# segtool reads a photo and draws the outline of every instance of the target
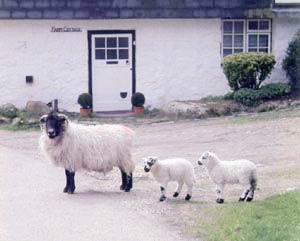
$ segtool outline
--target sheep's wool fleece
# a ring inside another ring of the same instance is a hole
[[[47,158],[55,165],[65,168],[70,171],[84,170],[101,172],[105,173],[112,170],[114,166],[122,168],[128,174],[134,170],[134,164],[131,158],[131,150],[134,132],[128,127],[120,125],[105,125],[87,126],[70,122],[69,122],[64,132],[60,134],[60,137],[53,139],[49,139],[47,135],[44,131],[40,139],[40,147]]]
[[[231,184],[238,183],[245,184],[249,183],[250,177],[257,179],[256,178],[256,168],[255,164],[248,160],[238,160],[234,161],[220,161],[216,162],[213,168],[210,172],[210,177],[217,183],[233,183]]]
[[[159,182],[161,182],[167,179],[171,181],[183,181],[189,183],[193,183],[195,179],[194,170],[193,166],[192,165],[188,160],[180,158],[172,158],[174,159],[170,159],[158,160],[156,164],[151,168],[151,172],[155,179]]]

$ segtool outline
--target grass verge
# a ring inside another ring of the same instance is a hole
[[[8,124],[4,125],[0,125],[0,130],[15,131],[38,131],[40,129],[39,125],[17,125]]]
[[[262,201],[257,201],[250,203],[232,203],[202,210],[198,212],[200,215],[196,217],[195,227],[192,229],[196,230],[196,235],[205,240],[214,241],[277,241],[300,241],[300,191],[295,191],[272,197]]]

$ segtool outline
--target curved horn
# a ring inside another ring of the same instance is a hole
[[[41,124],[42,123],[45,123],[46,119],[47,119],[48,115],[44,115],[42,116],[41,116],[39,120]]]

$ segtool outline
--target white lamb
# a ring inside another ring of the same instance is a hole
[[[204,165],[208,171],[211,178],[216,184],[217,198],[216,203],[223,203],[224,201],[223,193],[225,184],[234,184],[239,183],[243,185],[248,186],[246,188],[240,197],[239,201],[245,201],[251,202],[254,196],[254,191],[256,187],[257,181],[256,167],[254,163],[248,160],[224,161],[220,160],[217,155],[211,152],[205,151],[200,157],[198,161],[198,165]]]
[[[160,201],[164,201],[166,198],[166,193],[168,182],[172,181],[176,181],[178,186],[172,197],[177,197],[180,193],[182,189],[184,182],[187,186],[187,195],[185,196],[185,200],[190,200],[192,196],[192,191],[195,179],[194,174],[194,169],[192,165],[188,160],[180,158],[166,159],[162,160],[158,160],[158,158],[153,156],[148,156],[150,157],[144,158],[144,168],[145,172],[151,172],[156,181],[160,183],[161,194]]]
[[[105,173],[111,171],[113,167],[117,167],[121,170],[122,180],[121,190],[129,192],[132,187],[132,175],[135,165],[131,158],[131,149],[133,137],[133,131],[127,127],[120,125],[101,125],[89,126],[73,123],[68,120],[67,116],[53,112],[41,117],[40,121],[43,127],[43,132],[40,141],[40,146],[43,153],[54,165],[65,168],[66,180],[66,186],[63,191],[71,194],[75,191],[75,185],[74,176],[76,171],[81,170],[93,171]]]

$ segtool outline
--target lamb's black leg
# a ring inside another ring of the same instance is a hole
[[[126,179],[127,181],[126,186],[124,190],[125,192],[129,192],[133,185],[133,181],[132,174],[131,172],[130,175],[126,175]]]
[[[120,168],[121,173],[122,183],[120,187],[120,190],[125,190],[127,183],[127,177],[126,173],[122,170]]]
[[[63,191],[70,194],[73,194],[75,189],[75,179],[74,181],[75,172],[72,172],[66,169],[65,168],[66,180],[66,186]]]

